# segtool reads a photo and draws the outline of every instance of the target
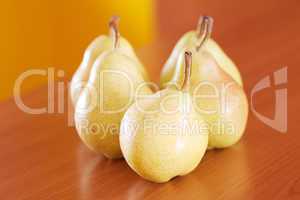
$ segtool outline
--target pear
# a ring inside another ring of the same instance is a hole
[[[201,16],[198,25],[197,30],[187,32],[181,37],[175,46],[170,56],[166,62],[162,70],[160,77],[160,85],[164,88],[172,79],[176,70],[176,64],[180,55],[187,49],[193,48],[197,48],[201,39],[200,27],[203,20],[207,16]],[[243,86],[242,79],[239,71],[237,67],[234,63],[225,53],[219,45],[210,37],[205,43],[202,48],[204,49],[212,55],[220,67],[227,73],[241,86]]]
[[[80,94],[88,80],[91,70],[91,69],[97,58],[99,56],[104,52],[113,48],[114,42],[114,37],[119,34],[118,29],[118,25],[119,17],[113,16],[109,23],[110,31],[110,35],[101,35],[94,39],[91,43],[86,50],[84,54],[83,59],[79,67],[76,71],[71,81],[70,90],[70,96],[74,107],[76,103]],[[119,36],[118,48],[122,50],[124,54],[130,57],[138,63],[136,66],[142,74],[143,78],[147,81],[149,80],[147,73],[145,69],[137,57],[132,47],[128,41],[124,37]]]
[[[119,129],[121,120],[125,112],[134,101],[136,96],[140,95],[151,94],[152,92],[145,82],[143,77],[139,69],[140,64],[132,56],[128,55],[127,51],[132,49],[122,47],[121,41],[118,34],[116,34],[112,48],[102,52],[95,61],[90,70],[87,82],[80,93],[75,109],[75,123],[77,131],[81,139],[89,148],[97,153],[103,154],[107,157],[112,159],[122,157],[122,154],[119,143]]]
[[[139,175],[148,180],[159,183],[168,181],[174,177],[178,176],[182,176],[187,174],[194,170],[201,160],[206,150],[208,142],[208,129],[202,117],[194,110],[191,96],[188,91],[189,83],[191,54],[186,52],[186,66],[185,81],[180,88],[174,86],[170,86],[165,89],[160,91],[145,98],[136,101],[128,110],[125,114],[121,124],[120,139],[121,148],[125,159],[131,168]]]
[[[197,48],[192,48],[189,50],[193,53],[192,72],[193,70],[190,81],[190,93],[193,97],[194,106],[199,114],[203,116],[209,127],[209,148],[224,148],[232,145],[239,141],[243,134],[246,126],[248,114],[248,101],[242,87],[227,73],[223,70],[209,50],[205,47],[205,43],[209,41],[209,37],[212,29],[212,18],[207,17],[202,21],[201,36],[202,40]],[[184,80],[184,57],[182,54],[178,60],[174,77],[171,83],[180,85]]]

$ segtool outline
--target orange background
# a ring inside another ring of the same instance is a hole
[[[100,34],[105,34],[107,31],[107,22],[112,15],[117,14],[121,16],[120,28],[122,33],[136,48],[140,48],[146,45],[153,40],[154,34],[154,2],[150,0],[130,0],[126,1],[120,0],[64,0],[29,0],[25,1],[19,0],[1,1],[0,14],[0,23],[2,26],[0,34],[0,41],[1,45],[0,50],[1,57],[0,62],[0,100],[6,99],[13,95],[13,88],[16,78],[23,72],[29,69],[46,69],[51,66],[57,69],[64,69],[66,77],[70,77],[79,64],[83,53],[89,42]],[[22,93],[27,92],[41,85],[47,81],[45,77],[37,76],[33,76],[26,79],[22,85]]]

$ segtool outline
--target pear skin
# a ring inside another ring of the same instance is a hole
[[[194,170],[201,160],[207,148],[208,137],[208,133],[203,130],[196,128],[194,133],[181,133],[186,129],[184,123],[187,122],[196,122],[204,124],[204,120],[194,111],[187,116],[180,112],[169,114],[167,114],[160,110],[156,113],[150,114],[144,114],[138,111],[137,105],[133,104],[126,113],[122,122],[120,138],[120,142],[123,154],[130,167],[141,176],[148,180],[159,183],[168,181],[174,177],[178,176],[182,176],[187,174]],[[189,99],[189,96],[183,97],[185,94],[178,94],[178,91],[169,91],[172,89],[166,89],[156,94],[159,98],[147,103],[139,103],[146,112],[159,109],[160,102],[166,98],[171,98],[170,95],[179,96]],[[183,106],[173,102],[168,104],[166,109],[170,110],[183,108]],[[163,129],[164,125],[168,129],[172,127],[171,131],[165,130],[158,130],[160,126]],[[132,126],[134,123],[134,127],[132,131],[128,131],[128,127]],[[149,128],[145,127],[145,123],[148,123]]]
[[[117,26],[118,21],[118,17],[113,17],[109,24],[111,31],[109,35],[102,35],[93,40],[84,53],[83,59],[80,65],[74,74],[71,81],[70,90],[70,95],[73,105],[75,106],[77,102],[79,96],[88,80],[90,75],[91,69],[97,58],[105,51],[113,49],[114,45],[114,29],[113,25]],[[121,49],[124,54],[130,57],[137,62],[137,67],[140,72],[145,80],[148,81],[149,79],[148,75],[144,67],[136,55],[133,48],[129,42],[123,37],[119,35],[118,48]]]
[[[150,88],[144,84],[144,80],[137,68],[137,63],[132,59],[126,55],[124,55],[122,49],[115,49],[104,53],[94,62],[87,84],[84,88],[79,97],[75,110],[75,121],[77,132],[84,143],[92,150],[98,153],[101,153],[110,158],[120,158],[122,155],[119,143],[119,130],[121,119],[128,108],[135,100],[135,96],[147,94],[151,94],[152,92]]]
[[[208,142],[208,130],[206,124],[201,116],[194,110],[191,96],[188,91],[183,86],[180,90],[175,87],[169,86],[169,87],[134,103],[127,111],[121,123],[120,142],[121,148],[125,159],[131,168],[139,175],[148,180],[159,183],[166,182],[175,177],[185,175],[193,171],[200,162],[206,150]]]
[[[199,43],[199,35],[197,30],[193,31],[190,31],[184,34],[179,40],[175,46],[170,56],[165,63],[160,76],[160,85],[163,89],[172,79],[176,70],[176,64],[180,55],[185,53],[184,51],[195,48]],[[243,86],[242,79],[239,71],[237,67],[234,62],[230,59],[218,44],[211,37],[204,43],[202,48],[209,52],[214,58],[220,67],[228,74],[241,86]]]
[[[224,148],[232,145],[239,141],[243,134],[246,126],[248,115],[248,102],[243,89],[230,75],[223,70],[216,61],[215,58],[204,46],[208,40],[212,29],[212,19],[209,17],[205,17],[202,28],[203,39],[198,48],[193,48],[190,50],[193,55],[191,70],[192,72],[190,80],[190,93],[193,98],[194,106],[199,114],[204,117],[205,120],[209,127],[209,148]],[[184,56],[183,54],[179,57],[175,74],[171,83],[180,85],[184,80],[184,72],[185,66]]]
[[[209,136],[209,148],[223,148],[231,146],[239,141],[243,134],[247,123],[248,113],[248,103],[247,98],[242,88],[225,72],[221,69],[209,52],[204,50],[200,52],[193,52],[192,73],[190,83],[190,93],[193,97],[194,106],[198,113],[204,118],[208,125],[210,133]],[[183,56],[179,60],[177,68],[178,69],[175,73],[173,82],[180,85],[183,81]]]

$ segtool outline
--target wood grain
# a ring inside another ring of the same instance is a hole
[[[144,180],[135,174],[122,159],[113,161],[92,153],[81,143],[73,127],[67,127],[69,107],[65,106],[65,114],[57,114],[30,115],[19,110],[13,99],[0,103],[0,119],[1,123],[0,134],[0,199],[151,199],[155,198],[162,199],[300,199],[300,135],[297,130],[300,97],[296,87],[300,85],[295,76],[299,73],[300,53],[300,14],[299,10],[300,2],[295,0],[285,1],[260,1],[256,0],[247,2],[234,0],[216,2],[207,0],[199,1],[194,0],[182,1],[167,0],[157,2],[157,11],[158,37],[151,45],[137,51],[147,65],[153,80],[158,80],[161,67],[178,38],[186,31],[193,28],[199,15],[205,12],[215,18],[215,29],[213,36],[236,62],[240,68],[245,84],[245,89],[248,95],[256,83],[264,77],[283,67],[288,65],[288,133],[280,133],[260,121],[250,112],[249,120],[245,135],[239,143],[229,149],[209,151],[195,171],[184,177],[178,177],[165,184],[155,184]],[[255,109],[268,116],[274,116],[274,88],[270,88],[255,98]],[[47,95],[46,86],[24,97],[26,104],[37,107],[47,104]]]

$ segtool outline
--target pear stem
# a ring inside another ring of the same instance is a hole
[[[190,51],[186,51],[184,57],[185,55],[185,59],[184,74],[184,80],[182,86],[182,90],[184,91],[188,91],[189,89],[190,78],[191,74],[192,58],[192,53]]]
[[[213,18],[209,16],[201,16],[199,20],[196,32],[197,32],[197,37],[199,42],[200,43],[196,45],[196,50],[199,51],[200,49],[206,41],[210,38],[213,26]]]
[[[113,45],[114,43],[114,48],[117,48],[119,45],[119,40],[120,34],[118,28],[119,20],[120,20],[119,16],[114,16],[110,19],[109,24],[110,30],[112,37],[113,35],[114,40]]]

